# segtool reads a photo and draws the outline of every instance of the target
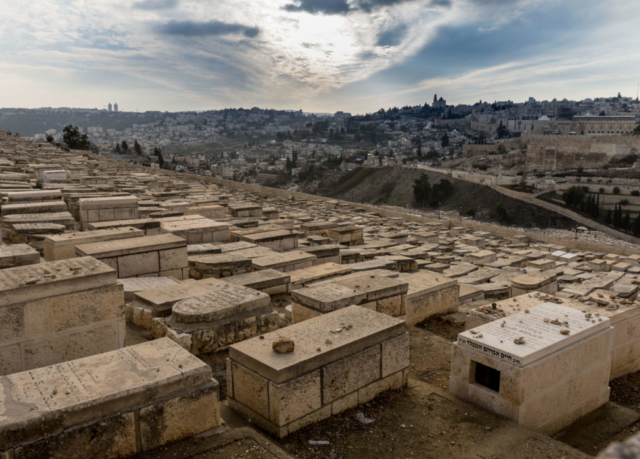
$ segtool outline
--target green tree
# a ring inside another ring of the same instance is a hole
[[[124,139],[121,143],[122,149],[123,151],[127,152],[129,149],[128,144]]]
[[[81,134],[78,127],[75,127],[71,125],[67,125],[63,130],[63,141],[67,144],[70,149],[79,150],[88,150],[91,148],[91,144],[87,135],[88,134]]]
[[[605,222],[607,225],[611,225],[613,221],[613,214],[611,209],[609,209],[605,217]]]
[[[448,198],[450,197],[454,190],[452,183],[447,179],[441,179],[439,183],[433,185],[431,193],[430,204],[431,207],[437,207]]]
[[[500,144],[498,147],[497,152],[502,155],[507,153],[507,150],[504,144]]]
[[[503,204],[499,204],[496,209],[496,212],[498,216],[498,219],[502,222],[507,222],[509,221],[509,217],[507,209],[505,208]]]
[[[619,228],[621,228],[623,223],[623,216],[622,207],[618,205],[616,205],[614,210],[613,217],[613,223],[614,227]]]
[[[508,130],[503,124],[502,120],[501,119],[500,124],[497,130],[497,137],[500,139],[505,138],[509,136],[509,132]]]
[[[134,140],[134,149],[137,154],[140,155],[142,154],[142,150],[140,145],[137,140]]]
[[[631,228],[631,219],[629,210],[627,210],[622,221],[622,229],[626,232],[628,232]]]
[[[420,207],[424,207],[429,201],[431,193],[431,187],[428,176],[426,174],[422,173],[420,177],[414,180],[412,187],[415,201]]]
[[[640,235],[640,213],[639,213],[634,220],[632,224],[632,231],[634,235],[636,237]]]
[[[616,195],[620,194],[620,188],[616,186],[616,187],[613,188],[613,193]]]
[[[450,142],[449,136],[448,136],[447,132],[445,132],[441,139],[441,146],[444,148],[448,147]]]
[[[116,143],[115,148],[115,152],[119,154],[121,152],[120,145],[119,143]]]
[[[567,207],[583,210],[586,194],[586,193],[582,187],[572,186],[563,192],[562,197]]]

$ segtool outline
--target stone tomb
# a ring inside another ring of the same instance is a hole
[[[298,247],[298,238],[300,233],[284,229],[279,230],[251,233],[253,234],[238,235],[237,238],[239,241],[243,241],[255,244],[259,246],[266,247],[276,251],[285,251],[295,249]]]
[[[100,260],[117,270],[117,278],[140,277],[164,277],[169,276],[181,280],[188,278],[187,244],[185,240],[172,234],[163,234],[161,235],[130,238],[111,241],[86,244],[76,246],[76,255],[81,256],[91,256]]]
[[[192,255],[188,257],[189,269],[189,276],[194,279],[218,278],[222,278],[236,275],[251,272],[252,268],[252,260],[244,256],[232,252],[230,253],[211,254],[199,255]]]
[[[118,349],[124,346],[125,341],[124,298],[122,286],[117,283],[115,272],[112,268],[91,257],[12,268],[0,270],[0,375],[14,373]]]
[[[235,285],[239,285],[263,292],[270,295],[284,294],[291,292],[291,276],[276,270],[268,269],[224,278],[224,281]]]
[[[346,250],[338,244],[326,244],[326,245],[303,247],[299,248],[299,250],[316,256],[315,265],[330,263],[342,264],[341,250]]]
[[[282,438],[306,426],[370,401],[383,391],[407,386],[409,361],[409,334],[403,321],[356,306],[352,306],[266,335],[261,339],[252,339],[230,346],[227,364],[227,390],[229,406],[275,436]],[[292,353],[279,354],[272,350],[272,343],[282,337],[293,340],[295,347]]]
[[[1,269],[37,264],[40,262],[40,255],[38,251],[26,244],[15,244],[10,246],[0,245],[0,269]]]
[[[353,226],[343,226],[339,227],[333,228],[327,230],[327,237],[333,240],[342,245],[351,246],[364,244],[363,235],[363,229],[359,227]]]
[[[459,285],[455,279],[451,279],[441,275],[427,272],[423,272],[403,277],[401,280],[408,283],[408,288],[406,304],[406,321],[408,325],[414,325],[422,322],[433,315],[454,313],[458,311]]]
[[[154,338],[167,336],[195,355],[210,353],[223,349],[227,346],[268,331],[274,330],[285,325],[278,313],[272,311],[269,295],[246,287],[234,285],[221,281],[216,281],[223,285],[209,293],[179,301],[171,309],[171,315],[166,318],[154,318],[152,328]]]
[[[464,256],[463,261],[471,263],[478,265],[484,265],[492,263],[497,260],[497,254],[489,250],[480,250],[480,251],[469,253]]]
[[[123,286],[124,290],[125,302],[128,303],[132,302],[135,298],[135,294],[140,292],[173,285],[179,284],[182,282],[170,277],[142,277],[138,278],[133,278],[119,279],[118,282]]]
[[[316,221],[312,222],[305,222],[300,225],[300,229],[306,237],[313,235],[322,236],[327,237],[328,231],[329,230],[338,226],[338,224],[334,222],[322,221]]]
[[[228,243],[230,239],[229,224],[216,221],[196,215],[181,217],[172,217],[161,219],[161,228],[163,232],[170,233],[183,238],[190,244],[196,244],[216,242]]]
[[[292,293],[292,312],[293,322],[297,323],[334,311],[353,305],[356,305],[395,317],[406,314],[406,298],[408,290],[408,285],[405,281],[375,274],[363,273],[355,275],[350,275],[323,282],[297,290]]]
[[[170,315],[172,306],[179,301],[196,296],[201,296],[223,287],[225,284],[215,279],[207,279],[200,281],[188,280],[182,283],[159,286],[133,293],[133,301],[126,306],[126,317],[127,321],[145,329],[151,329],[153,317],[165,317]],[[136,279],[124,279],[120,282],[129,281],[141,281],[161,279],[164,278],[138,278]]]
[[[121,196],[119,197],[109,197],[87,198],[80,199],[78,203],[79,209],[79,220],[81,229],[88,230],[91,223],[106,222],[139,219],[138,206],[138,199],[134,196]]]
[[[167,339],[163,339],[56,365],[1,377],[0,384],[4,389],[0,394],[0,458],[52,458],[83,459],[87,458],[116,459],[130,457],[220,426],[218,383],[213,379],[210,367]]]
[[[227,211],[226,207],[218,205],[203,205],[201,206],[197,206],[189,207],[184,210],[184,215],[199,215],[206,218],[213,219],[218,219],[227,217]]]
[[[315,255],[296,250],[295,251],[279,253],[275,252],[269,255],[256,258],[252,260],[253,270],[273,269],[284,272],[288,272],[313,266],[317,259]]]
[[[228,211],[230,216],[236,218],[258,218],[262,217],[262,208],[260,205],[249,203],[236,203],[238,204],[228,205]]]
[[[610,380],[640,370],[640,308],[633,304],[625,304],[613,299],[607,307],[603,306],[558,298],[553,298],[537,292],[515,297],[494,303],[496,308],[491,305],[482,306],[470,310],[465,324],[467,329],[475,328],[481,325],[531,308],[549,301],[591,314],[592,320],[597,320],[601,318],[608,318],[613,329],[613,338],[612,359]]]
[[[44,240],[44,258],[48,261],[55,261],[72,258],[76,257],[75,247],[78,245],[97,242],[102,242],[144,236],[144,231],[130,227],[123,227],[105,230],[101,230],[85,232],[77,232],[46,236]]]
[[[161,223],[158,219],[148,218],[139,218],[141,219],[129,220],[123,220],[93,223],[89,224],[89,230],[95,231],[96,230],[102,230],[125,227],[133,227],[144,231],[146,236],[158,235],[162,233],[161,227]]]
[[[329,279],[351,273],[352,269],[350,266],[343,265],[335,263],[325,263],[307,268],[291,271],[291,278],[292,288],[296,290],[304,287],[311,283]]]
[[[555,273],[538,272],[534,272],[514,278],[511,282],[509,290],[509,296],[512,297],[536,291],[548,294],[555,294],[558,290],[557,277]]]
[[[530,309],[461,333],[453,346],[450,382],[450,390],[453,395],[483,407],[547,435],[552,435],[609,401],[609,380],[613,335],[608,318],[593,318],[576,309],[551,303],[546,303]]]
[[[54,213],[65,212],[68,210],[65,202],[61,200],[59,201],[33,202],[26,202],[14,204],[2,204],[1,211],[2,219],[10,215],[29,214]]]
[[[2,220],[3,236],[14,243],[27,242],[17,240],[16,234],[21,233],[18,231],[11,231],[21,225],[37,225],[41,224],[52,225],[61,225],[63,230],[76,230],[76,223],[72,216],[68,211],[63,212],[24,214],[13,214],[5,216]],[[24,234],[35,234],[32,232],[28,232]]]

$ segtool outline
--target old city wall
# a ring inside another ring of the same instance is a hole
[[[585,136],[524,134],[521,138],[506,140],[504,144],[508,151],[527,151],[526,168],[528,172],[555,171],[580,167],[587,168],[598,168],[608,164],[611,159],[617,156],[621,157],[631,154],[640,152],[640,138],[633,136]],[[465,157],[472,157],[489,154],[496,151],[499,145],[463,145],[463,153]]]

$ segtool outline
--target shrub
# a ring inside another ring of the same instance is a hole
[[[620,188],[616,186],[616,187],[613,188],[613,193],[616,195],[620,194]]]
[[[508,211],[506,209],[503,205],[504,204],[499,204],[496,209],[496,212],[500,221],[503,222],[507,222],[509,219]]]

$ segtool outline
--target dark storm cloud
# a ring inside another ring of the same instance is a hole
[[[137,9],[146,10],[155,10],[172,9],[178,7],[179,0],[142,0],[134,3],[133,7]]]
[[[347,14],[351,9],[346,0],[297,0],[296,2],[286,5],[283,7],[286,11],[293,12],[307,12],[313,14]]]
[[[380,7],[391,6],[402,3],[405,3],[419,0],[354,0],[350,1],[344,0],[294,0],[294,2],[284,6],[283,9],[290,12],[305,12],[313,14],[324,14],[328,15],[345,14],[356,11],[364,11],[368,13]],[[450,7],[452,0],[432,0],[431,5],[439,7]],[[504,0],[486,0],[490,2],[501,1]],[[505,0],[509,2],[516,0]]]
[[[160,26],[158,30],[161,34],[188,37],[193,37],[216,36],[241,34],[249,38],[254,38],[260,33],[259,28],[255,27],[249,27],[241,24],[233,23],[228,23],[214,20],[205,22],[189,21],[176,21],[174,20]]]

